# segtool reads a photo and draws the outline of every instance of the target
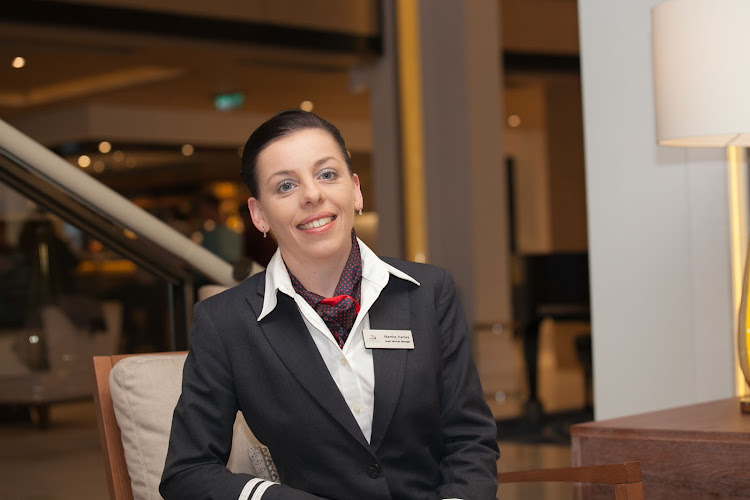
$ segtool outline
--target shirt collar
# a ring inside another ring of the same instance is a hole
[[[264,301],[261,312],[258,316],[257,321],[261,320],[275,309],[277,302],[277,292],[281,292],[293,298],[296,293],[293,287],[279,250],[278,248],[266,268]],[[357,237],[362,259],[362,278],[373,283],[381,289],[386,286],[391,275],[398,278],[408,281],[420,286],[419,282],[407,274],[383,261]]]

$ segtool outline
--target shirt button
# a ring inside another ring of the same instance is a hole
[[[341,361],[340,360],[342,366],[347,366],[348,364],[347,360],[345,359],[347,358],[342,358]]]
[[[375,479],[379,478],[383,473],[383,470],[381,466],[377,464],[376,464],[369,466],[367,470],[367,474],[370,478]]]

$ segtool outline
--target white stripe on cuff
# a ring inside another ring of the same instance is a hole
[[[277,483],[270,481],[265,481],[261,484],[260,484],[253,494],[250,500],[260,500],[267,489]]]
[[[249,500],[250,495],[255,487],[260,483],[264,482],[264,480],[259,478],[254,478],[247,482],[241,493],[238,500]]]

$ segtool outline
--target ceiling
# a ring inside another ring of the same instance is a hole
[[[180,170],[179,182],[199,182],[216,175],[236,179],[236,150],[255,126],[273,113],[311,100],[317,113],[335,123],[365,124],[358,130],[369,130],[370,115],[367,68],[377,57],[381,46],[379,0],[159,0],[3,0],[0,4],[0,117],[75,162],[80,154],[88,153],[101,172],[92,172],[106,182],[126,184],[127,171],[150,169],[149,179],[158,179],[158,169]],[[524,55],[521,62],[536,64],[529,51],[551,54],[564,62],[577,49],[574,0],[502,0],[503,24],[517,27],[503,30],[502,46]],[[214,97],[227,92],[241,92],[245,100],[239,110],[216,111]],[[115,162],[112,155],[95,151],[100,140],[111,141],[114,151],[125,151],[128,157]],[[184,142],[195,144],[195,153],[188,158],[179,151]],[[25,66],[16,70],[10,64],[18,56],[25,58]],[[533,34],[535,23],[545,26],[543,38]],[[506,70],[513,59],[506,53]],[[516,84],[518,75],[509,77]]]
[[[329,119],[369,122],[369,94],[360,69],[376,57],[378,48],[377,2],[369,0],[318,0],[318,12],[310,12],[310,2],[299,0],[253,0],[242,3],[214,0],[215,13],[206,13],[206,2],[162,0],[159,12],[147,7],[153,3],[136,0],[62,1],[4,0],[0,8],[0,117],[74,162],[86,152],[104,182],[129,186],[127,171],[149,169],[149,179],[160,180],[159,170],[181,168],[178,182],[193,183],[214,177],[236,179],[237,161],[236,150],[253,127],[236,130],[243,117],[251,117],[257,122],[284,108],[299,107],[303,101],[312,101],[315,112]],[[216,111],[214,100],[218,94],[240,92],[244,98],[240,107],[230,111]],[[100,140],[111,141],[114,151],[124,151],[119,160],[95,150]],[[226,144],[197,144],[202,136],[221,135],[225,128]],[[193,137],[179,138],[185,121],[192,121]],[[195,153],[189,157],[181,153],[182,142],[195,143]],[[10,63],[20,55],[26,64],[16,69]],[[125,110],[142,112],[128,122]]]
[[[349,71],[363,61],[355,55],[254,46],[133,34],[108,33],[50,27],[36,27],[1,24],[0,29],[0,117],[11,119],[21,115],[57,107],[96,104],[134,105],[213,110],[215,96],[220,93],[241,91],[246,96],[242,111],[269,113],[286,107],[297,106],[304,100],[312,100],[318,108],[341,117],[368,118],[367,96],[349,87]],[[15,69],[10,64],[16,56],[23,56],[27,62],[23,68]]]
[[[343,0],[316,1],[321,7],[317,17],[309,15],[306,27],[294,15],[298,10],[310,11],[310,2],[291,0],[231,2],[216,0],[210,2],[221,15],[223,3],[233,5],[234,17],[204,17],[206,12],[194,12],[203,2],[161,0],[159,13],[142,7],[151,3],[134,0],[64,1],[4,0],[0,13],[0,116],[9,118],[50,107],[89,104],[108,104],[173,107],[213,110],[213,97],[218,93],[240,91],[245,93],[244,111],[268,113],[309,100],[317,101],[316,106],[338,116],[368,118],[367,97],[349,88],[349,71],[375,55],[375,51],[354,48],[351,43],[378,40],[376,1],[351,0],[349,9],[341,8]],[[26,58],[26,66],[15,70],[9,64],[17,55]],[[286,25],[277,11],[279,6],[288,9]],[[341,27],[351,25],[354,32],[343,32]],[[361,6],[352,13],[351,5]]]

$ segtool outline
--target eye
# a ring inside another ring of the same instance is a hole
[[[293,184],[289,181],[284,181],[278,186],[277,191],[281,193],[286,193],[292,190],[293,186]]]
[[[320,175],[320,178],[324,180],[333,180],[337,177],[337,173],[333,170],[325,170],[327,171],[323,171]]]

